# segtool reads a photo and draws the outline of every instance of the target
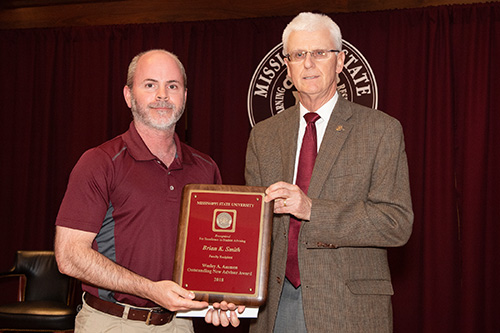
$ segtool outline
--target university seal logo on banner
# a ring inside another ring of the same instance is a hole
[[[263,59],[258,66],[253,76],[249,87],[247,99],[247,106],[249,118],[252,127],[257,123],[267,118],[275,115],[298,102],[297,92],[290,78],[287,77],[287,72],[284,58],[282,42],[269,52]],[[364,56],[351,44],[343,40],[343,48],[346,55],[344,69],[339,75],[337,83],[337,89],[340,95],[350,101],[372,108],[377,108],[378,102],[378,91],[375,77],[372,70]]]

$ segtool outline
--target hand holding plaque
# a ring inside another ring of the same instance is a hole
[[[264,203],[265,187],[222,185],[191,184],[184,186],[181,207],[173,280],[184,288],[194,292],[197,300],[202,300],[211,303],[225,301],[236,304],[251,306],[259,306],[266,301],[269,269],[270,246],[272,229],[273,203]]]

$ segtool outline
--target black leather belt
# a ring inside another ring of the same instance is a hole
[[[148,325],[163,325],[169,323],[175,315],[175,313],[163,308],[146,310],[130,307],[127,319],[140,321],[144,321]],[[84,299],[87,304],[93,308],[102,312],[122,318],[125,307],[121,305],[103,300],[88,293],[85,293]]]

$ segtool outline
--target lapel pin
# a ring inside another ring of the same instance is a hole
[[[336,127],[336,131],[339,132],[344,131],[344,129],[342,125],[340,125]]]

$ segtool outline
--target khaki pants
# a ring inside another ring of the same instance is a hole
[[[194,330],[192,320],[188,318],[180,318],[174,317],[170,323],[158,326],[152,325],[148,325],[144,322],[126,319],[110,315],[97,310],[83,302],[83,306],[76,318],[75,323],[75,333],[99,333],[103,332],[118,333],[139,333],[143,332],[164,333],[194,333]]]

